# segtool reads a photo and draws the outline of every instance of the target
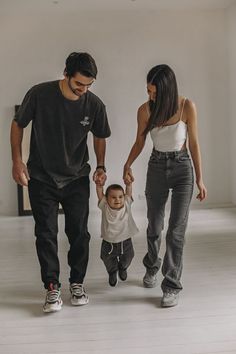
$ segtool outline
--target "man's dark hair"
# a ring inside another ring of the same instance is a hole
[[[67,58],[65,64],[65,73],[69,78],[74,76],[77,72],[84,76],[88,77],[92,77],[96,79],[97,73],[97,67],[95,61],[90,54],[83,52],[72,52]]]
[[[124,190],[122,186],[118,184],[112,184],[108,186],[105,193],[106,199],[108,196],[110,191],[113,190],[119,190],[123,192],[123,194],[125,194]]]
[[[169,66],[165,64],[161,64],[154,67],[148,72],[147,77],[147,84],[150,84],[156,86],[156,97],[155,102],[150,100],[149,102],[150,112],[151,112],[148,124],[144,132],[145,135],[156,126],[161,126],[177,112],[178,108],[178,89],[175,74]]]

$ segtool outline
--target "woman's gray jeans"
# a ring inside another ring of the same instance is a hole
[[[183,288],[180,281],[183,264],[183,250],[190,204],[193,192],[193,170],[191,161],[189,156],[187,150],[183,150],[175,152],[160,152],[153,150],[149,161],[147,174],[146,191],[148,225],[147,232],[147,241],[148,251],[143,260],[144,266],[153,273],[157,272],[161,266],[161,260],[159,257],[159,252],[161,241],[161,235],[164,225],[165,206],[169,195],[169,191],[172,190],[171,201],[171,208],[167,233],[166,236],[166,250],[162,266],[162,273],[164,277],[161,286],[163,291],[170,290],[178,292]]]

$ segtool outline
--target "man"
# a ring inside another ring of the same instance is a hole
[[[14,181],[23,186],[28,186],[30,202],[35,223],[36,247],[41,269],[41,277],[47,292],[43,312],[59,311],[62,305],[59,276],[59,262],[57,249],[58,217],[59,202],[64,210],[65,220],[65,230],[70,246],[68,254],[68,263],[70,267],[70,282],[71,302],[74,306],[87,304],[89,300],[84,288],[83,283],[86,272],[89,254],[89,243],[90,237],[87,227],[89,208],[89,176],[90,168],[88,161],[87,135],[90,130],[93,134],[94,148],[97,160],[97,167],[93,176],[94,182],[104,186],[106,178],[106,170],[104,164],[106,143],[105,139],[111,135],[104,104],[98,97],[88,90],[96,79],[97,69],[94,59],[87,53],[74,53],[70,54],[66,60],[63,80],[41,83],[31,88],[27,93],[12,123],[11,132],[11,139]],[[29,158],[26,166],[23,162],[21,156],[21,146],[23,135],[23,130],[28,124],[32,120],[32,126]]]

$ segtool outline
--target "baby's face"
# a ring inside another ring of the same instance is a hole
[[[121,209],[124,205],[124,194],[122,190],[110,190],[108,195],[107,197],[107,201],[109,205],[112,209]]]

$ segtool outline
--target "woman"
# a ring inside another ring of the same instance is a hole
[[[149,288],[157,286],[157,273],[161,266],[161,260],[158,255],[161,241],[161,231],[163,231],[165,206],[170,190],[172,190],[170,215],[166,239],[166,251],[162,266],[162,273],[164,277],[161,286],[163,293],[161,304],[163,308],[177,305],[179,293],[182,288],[180,280],[182,271],[184,238],[187,224],[190,202],[192,197],[194,181],[192,164],[187,149],[187,139],[194,167],[197,187],[199,191],[197,198],[201,201],[206,198],[207,192],[202,179],[201,158],[197,130],[197,117],[195,105],[192,101],[179,95],[175,75],[172,69],[167,65],[157,65],[150,70],[147,76],[147,90],[149,101],[141,105],[138,110],[138,125],[137,136],[124,167],[124,182],[129,183],[134,180],[131,168],[132,164],[141,152],[145,144],[146,137],[149,131],[153,142],[153,150],[148,165],[146,185],[147,215],[148,219],[147,238],[148,250],[143,260],[146,271],[143,281],[144,286]]]

